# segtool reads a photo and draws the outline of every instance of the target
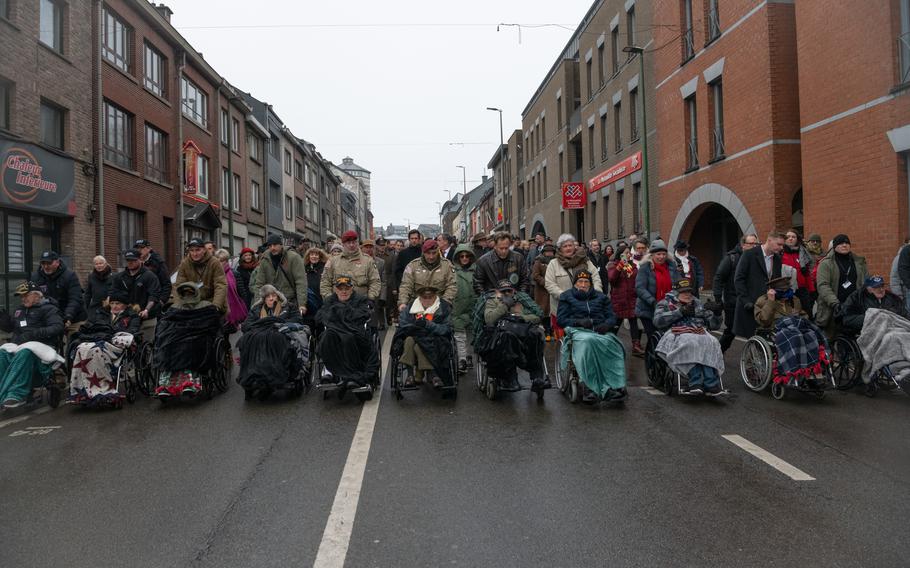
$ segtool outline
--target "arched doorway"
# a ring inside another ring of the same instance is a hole
[[[547,234],[542,220],[536,220],[533,225],[532,231],[530,236],[533,238],[533,236],[539,233]]]
[[[733,249],[740,240],[743,234],[738,223],[729,210],[717,203],[703,205],[694,211],[685,225],[682,234],[687,234],[691,254],[697,257],[701,262],[705,271],[705,289],[712,289],[713,275],[725,252]],[[674,243],[667,243],[672,247]]]

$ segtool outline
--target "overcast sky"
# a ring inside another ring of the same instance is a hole
[[[505,138],[521,125],[521,113],[592,1],[530,2],[523,0],[465,0],[453,2],[351,0],[346,2],[280,0],[162,0],[174,10],[172,22],[217,71],[234,84],[272,105],[294,134],[314,143],[324,157],[338,164],[347,155],[372,172],[372,207],[376,225],[438,222],[439,204],[449,198],[444,190],[462,191],[462,174],[456,165],[467,165],[468,190],[477,185],[499,143],[498,114],[484,109],[489,106],[503,108]],[[497,27],[498,23],[557,24],[564,26],[522,27],[520,45],[517,27]]]

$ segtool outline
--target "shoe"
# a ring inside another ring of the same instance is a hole
[[[870,397],[875,396],[877,389],[875,383],[870,381],[867,385],[866,383],[864,392],[865,396]]]
[[[416,384],[414,376],[409,372],[405,377],[403,382],[403,386],[409,388],[414,387]]]
[[[4,401],[2,405],[4,409],[11,409],[19,407],[24,405],[26,401],[11,398]]]
[[[463,374],[467,371],[468,365],[467,361],[464,359],[460,359],[458,365],[458,372]]]
[[[502,390],[516,390],[520,388],[517,376],[518,375],[513,373],[511,376],[499,379],[499,385]]]
[[[158,398],[167,398],[171,396],[171,394],[166,386],[160,386],[156,388],[155,395]]]
[[[715,386],[705,388],[705,394],[708,396],[715,397],[723,394],[723,391],[719,385],[713,385]]]
[[[704,390],[699,386],[693,386],[688,388],[685,392],[685,394],[696,396],[694,395],[702,395],[704,394]]]
[[[539,378],[533,380],[532,383],[531,390],[536,393],[538,393],[544,390],[551,388],[550,380],[544,379]]]
[[[614,389],[610,388],[607,392],[605,396],[606,400],[613,402],[619,402],[624,400],[627,396],[627,390],[624,388]]]
[[[198,391],[197,390],[194,386],[190,386],[188,385],[183,388],[181,392],[182,395],[188,395],[192,396],[196,395]]]
[[[631,352],[633,356],[640,357],[644,356],[644,350],[642,347],[640,340],[632,340],[632,350]]]
[[[432,386],[437,389],[443,388],[444,384],[441,378],[437,376],[434,375],[431,380]]]

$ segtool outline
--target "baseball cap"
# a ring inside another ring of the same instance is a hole
[[[676,282],[675,289],[678,292],[694,292],[694,287],[689,279],[681,279]]]
[[[353,280],[351,276],[347,275],[340,275],[335,278],[333,282],[333,286],[338,287],[353,287]]]
[[[59,254],[52,250],[47,250],[42,252],[41,256],[38,263],[51,262],[55,261],[59,259]]]
[[[877,288],[885,286],[885,281],[883,277],[879,275],[874,275],[865,279],[864,286],[866,287]]]
[[[193,238],[188,241],[187,246],[188,248],[199,247],[204,247],[204,242],[202,239],[198,238]]]
[[[123,255],[124,259],[128,261],[135,260],[139,260],[141,255],[135,250],[131,249],[124,252]]]
[[[145,239],[139,239],[134,242],[134,248],[138,249],[139,248],[149,247],[151,246],[151,242],[149,240]]]

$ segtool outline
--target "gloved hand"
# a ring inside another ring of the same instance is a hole
[[[723,306],[720,302],[714,301],[709,301],[705,303],[705,309],[709,310],[715,314],[720,315],[723,311]]]
[[[368,299],[366,303],[370,310],[376,309],[375,308],[375,301],[371,299]]]
[[[743,304],[744,309],[750,312],[752,312],[754,309],[754,303],[748,302]]]
[[[378,300],[378,305],[380,308],[384,308],[386,305],[386,301],[385,299],[382,299]]]
[[[589,318],[584,318],[575,321],[575,326],[573,327],[578,327],[582,328],[591,329],[593,328],[593,321]]]
[[[509,308],[510,308],[516,304],[517,300],[511,295],[503,295],[501,298],[502,303],[508,307]]]
[[[426,319],[424,318],[417,318],[415,322],[415,325],[420,328],[426,328],[428,323]]]
[[[599,334],[604,334],[608,333],[611,329],[611,327],[605,323],[601,323],[594,327],[594,331],[598,333]]]
[[[691,317],[695,315],[695,306],[693,302],[688,304],[682,304],[679,309],[682,314],[687,317]]]

